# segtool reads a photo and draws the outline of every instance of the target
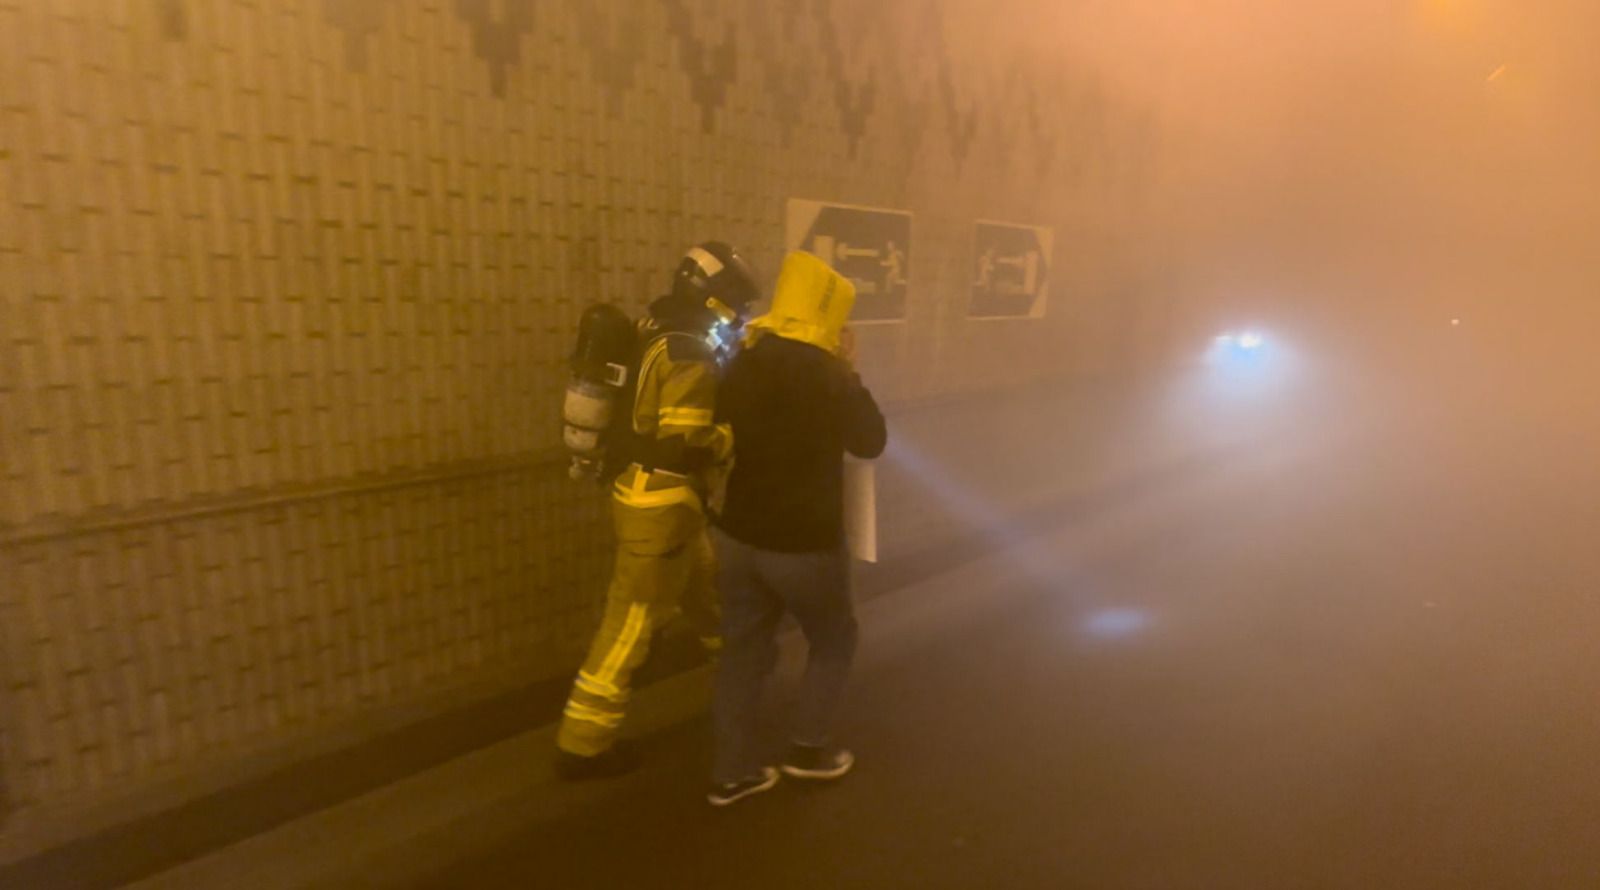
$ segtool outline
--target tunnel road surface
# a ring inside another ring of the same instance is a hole
[[[856,772],[832,787],[803,787],[794,781],[723,810],[704,804],[710,729],[702,716],[645,740],[646,768],[554,818],[497,826],[497,839],[405,882],[428,888],[1364,888],[1600,888],[1600,714],[1595,707],[1600,598],[1594,597],[1593,514],[1556,472],[1515,482],[1522,518],[1504,516],[1499,495],[1427,474],[1428,447],[1413,451],[1308,437],[1275,443],[1139,501],[1069,521],[985,558],[866,605],[861,656],[841,737],[859,756]]]

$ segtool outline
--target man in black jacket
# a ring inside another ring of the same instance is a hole
[[[720,516],[716,519],[724,645],[715,692],[716,751],[710,802],[719,807],[773,787],[780,773],[756,750],[754,721],[763,683],[776,661],[775,631],[785,611],[795,615],[810,647],[789,751],[782,762],[782,772],[796,778],[822,780],[841,778],[855,762],[850,751],[831,745],[831,729],[855,650],[857,636],[843,527],[843,455],[876,458],[887,444],[884,418],[853,368],[853,342],[843,327],[854,301],[854,286],[817,257],[796,251],[786,258],[774,293],[772,311],[751,323],[749,346],[733,361],[719,391],[718,419],[732,426],[735,460]]]

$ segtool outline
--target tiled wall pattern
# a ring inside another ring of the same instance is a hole
[[[890,401],[1018,384],[1064,367],[1092,374],[1116,357],[1105,336],[1132,310],[1107,298],[1133,269],[1117,226],[1137,211],[1156,129],[1066,62],[963,39],[986,3],[894,0],[0,0],[0,709],[0,775],[16,807],[92,802],[242,750],[300,739],[508,664],[548,675],[581,646],[607,559],[600,500],[562,475],[556,414],[569,333],[582,307],[598,297],[642,307],[686,244],[716,236],[744,245],[770,273],[781,255],[784,200],[803,197],[913,210],[916,257],[908,321],[863,331],[868,377]],[[963,320],[973,218],[1055,225],[1059,248],[1050,317],[1040,322],[985,324]]]

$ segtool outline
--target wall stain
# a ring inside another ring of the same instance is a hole
[[[591,76],[605,88],[607,114],[613,118],[621,118],[623,96],[636,85],[638,67],[646,51],[646,33],[633,16],[618,16],[619,22],[609,22],[594,0],[576,0],[575,7],[579,38],[587,51],[591,62]]]
[[[727,24],[721,41],[712,47],[695,34],[692,15],[683,0],[662,0],[668,14],[668,27],[678,45],[680,69],[690,78],[692,99],[701,110],[703,131],[708,134],[715,131],[715,117],[726,101],[728,90],[737,78],[736,29],[732,21]]]
[[[778,125],[780,146],[791,146],[794,131],[802,119],[804,106],[811,94],[812,77],[807,65],[807,53],[801,48],[800,7],[805,0],[778,0],[773,5],[777,11],[776,21],[768,7],[755,6],[758,25],[755,41],[763,50],[757,53],[762,69],[762,82],[773,120]]]
[[[977,131],[978,111],[976,104],[964,110],[959,107],[948,55],[941,57],[937,82],[938,95],[950,134],[952,157],[958,169],[963,166],[970,152],[972,143]]]
[[[509,70],[521,61],[523,38],[533,31],[535,18],[535,0],[455,0],[454,8],[457,15],[470,27],[472,50],[489,67],[491,92],[497,97],[505,97]]]
[[[176,41],[185,41],[189,35],[189,26],[188,15],[184,0],[156,0],[156,11],[160,29],[164,39]]]
[[[840,129],[848,139],[848,157],[856,158],[868,121],[874,109],[877,90],[876,80],[870,66],[863,82],[854,84],[846,74],[845,55],[830,3],[826,0],[816,0],[815,6],[825,63],[835,83],[834,106],[839,116]]]
[[[384,23],[391,0],[323,0],[323,16],[328,23],[342,32],[345,42],[345,56],[348,69],[354,72],[365,72],[368,62],[368,46],[370,39],[380,31]]]

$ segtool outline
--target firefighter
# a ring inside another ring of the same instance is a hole
[[[650,304],[648,317],[640,322],[641,351],[633,392],[630,435],[619,436],[624,466],[612,486],[612,509],[617,551],[602,621],[572,688],[558,733],[557,772],[566,779],[598,778],[628,772],[638,761],[629,746],[618,744],[618,733],[626,712],[632,672],[644,661],[654,629],[679,610],[713,653],[720,647],[719,610],[714,587],[714,559],[706,529],[706,503],[713,474],[731,452],[731,430],[713,423],[719,362],[729,344],[738,343],[738,329],[758,290],[751,269],[733,248],[721,242],[707,242],[688,250],[674,273],[670,294]]]

